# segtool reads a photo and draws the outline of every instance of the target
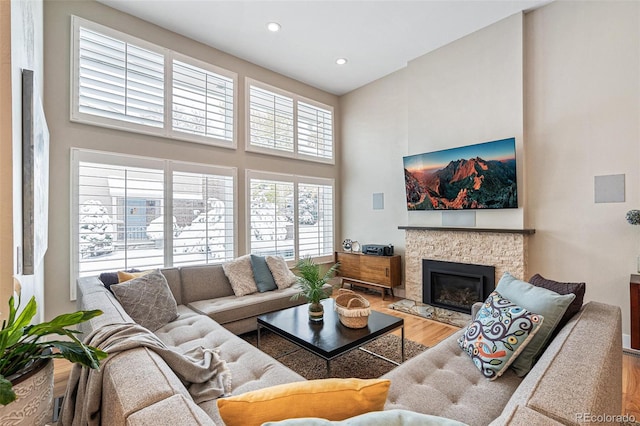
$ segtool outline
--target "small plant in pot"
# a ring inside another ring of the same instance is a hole
[[[339,263],[337,263],[327,269],[324,275],[321,271],[321,265],[316,264],[309,256],[298,261],[295,268],[298,274],[297,288],[301,291],[292,297],[292,300],[296,300],[303,295],[309,303],[309,317],[311,321],[322,321],[324,312],[323,307],[320,301],[331,296],[333,288],[324,289],[324,287],[330,279],[334,277],[339,267]]]
[[[84,344],[76,336],[81,332],[67,328],[102,314],[101,310],[83,311],[60,315],[50,321],[32,325],[30,323],[37,311],[35,297],[31,298],[23,310],[19,314],[20,298],[16,307],[13,295],[9,300],[9,311],[8,318],[4,320],[0,332],[0,424],[4,424],[4,416],[12,418],[19,412],[25,424],[42,424],[51,418],[50,410],[53,392],[53,358],[64,358],[74,363],[79,363],[93,369],[98,369],[100,360],[108,355],[101,350]],[[51,335],[66,336],[69,340],[42,340]],[[34,408],[35,402],[29,401],[32,398],[41,402],[41,408]],[[23,384],[29,380],[34,380],[28,387]]]

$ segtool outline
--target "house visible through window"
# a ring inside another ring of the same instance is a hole
[[[73,236],[72,255],[75,266],[73,281],[79,276],[97,275],[101,272],[133,268],[144,269],[193,264],[218,263],[233,259],[235,255],[235,169],[110,154],[75,149],[72,153],[74,193],[72,223]]]
[[[295,260],[308,256],[321,260],[329,260],[333,257],[334,221],[334,207],[333,200],[334,188],[332,180],[307,177],[248,171],[249,223],[250,232],[249,243],[249,251],[254,254],[283,256],[287,260]]]

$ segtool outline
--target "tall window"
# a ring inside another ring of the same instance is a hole
[[[334,185],[333,180],[289,175],[284,175],[247,170],[249,218],[249,251],[254,254],[267,255],[279,255],[288,260],[296,260],[306,256],[310,256],[322,260],[330,260],[333,255],[334,231]]]
[[[253,80],[248,80],[248,100],[247,119],[248,127],[247,150],[316,161],[334,163],[333,110],[330,106],[323,105],[290,93]]]
[[[236,148],[235,127],[235,90],[238,75],[231,72],[86,20],[73,16],[72,21],[73,46],[71,119],[78,122],[233,148]]]
[[[156,159],[141,158],[74,149],[72,153],[73,190],[72,235],[72,256],[74,268],[72,279],[72,297],[75,297],[75,279],[80,276],[96,275],[101,272],[132,268],[145,269],[183,265],[222,262],[235,258],[235,169]]]

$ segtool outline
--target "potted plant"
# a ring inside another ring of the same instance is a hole
[[[64,358],[74,363],[80,363],[93,369],[99,369],[99,361],[108,355],[102,350],[86,345],[79,340],[77,336],[80,332],[68,328],[102,314],[101,310],[83,311],[60,315],[48,322],[33,325],[29,324],[37,312],[35,297],[31,298],[23,310],[19,314],[20,298],[16,307],[13,295],[9,300],[9,309],[8,318],[4,320],[0,332],[0,424],[20,424],[39,425],[51,422],[53,393],[53,358]],[[44,340],[45,337],[54,335],[65,336],[71,340]]]
[[[301,291],[293,296],[291,300],[297,300],[300,296],[304,296],[309,303],[309,317],[311,321],[322,321],[324,312],[323,305],[319,302],[323,299],[327,298],[331,295],[333,288],[324,289],[324,286],[336,273],[339,267],[339,263],[334,264],[322,275],[320,265],[316,264],[310,257],[306,257],[298,261],[295,268],[298,273],[298,277],[297,286]]]

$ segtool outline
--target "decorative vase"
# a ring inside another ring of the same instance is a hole
[[[0,425],[26,425],[43,426],[52,422],[53,406],[54,365],[52,359],[40,359],[35,362],[25,371],[7,378],[13,385],[13,389],[17,396],[16,400],[5,406],[0,405]]]
[[[323,305],[319,302],[315,303],[310,303],[308,313],[309,311],[309,320],[313,322],[318,322],[323,321],[323,317],[324,313]]]

